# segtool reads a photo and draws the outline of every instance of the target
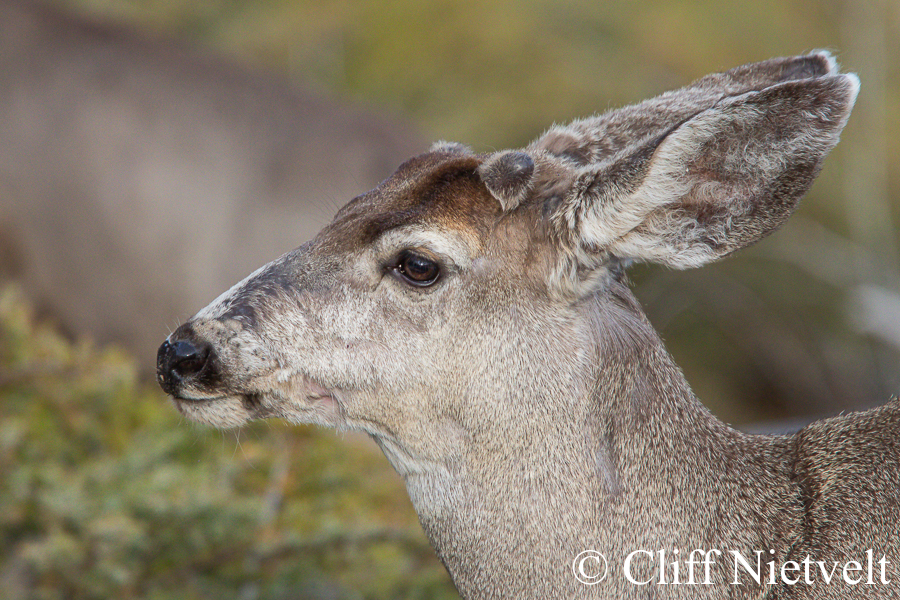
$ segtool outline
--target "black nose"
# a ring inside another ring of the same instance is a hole
[[[171,341],[167,340],[159,347],[157,358],[157,377],[160,385],[167,394],[176,395],[179,388],[184,381],[195,377],[203,372],[209,362],[211,349],[210,345],[206,343],[197,344],[193,342],[184,340]]]

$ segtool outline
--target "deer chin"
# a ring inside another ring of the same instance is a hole
[[[249,396],[243,395],[231,395],[219,397],[196,399],[171,397],[176,408],[182,415],[191,420],[223,429],[239,427],[257,417]]]

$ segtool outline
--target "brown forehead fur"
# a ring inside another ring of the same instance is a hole
[[[474,155],[440,151],[422,154],[403,163],[395,173],[372,190],[354,199],[338,212],[333,222],[327,229],[327,237],[347,248],[348,243],[356,247],[368,245],[389,230],[410,224],[425,223],[443,228],[468,230],[483,238],[491,224],[501,215],[501,205],[490,194],[477,173],[481,159]]]

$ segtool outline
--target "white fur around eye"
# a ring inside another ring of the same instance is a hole
[[[472,257],[469,244],[462,234],[419,225],[415,225],[387,231],[374,245],[376,258],[383,263],[387,263],[399,255],[402,251],[419,248],[431,254],[448,268],[456,268],[465,269],[471,265]]]

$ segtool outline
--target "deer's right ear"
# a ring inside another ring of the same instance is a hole
[[[610,257],[662,263],[677,269],[698,266],[760,239],[785,221],[817,175],[828,152],[835,146],[856,98],[859,82],[855,75],[829,75],[780,83],[726,98],[644,139],[638,139],[599,164],[571,165],[572,184],[564,198],[557,198],[548,215],[572,263],[571,273],[590,273]]]

